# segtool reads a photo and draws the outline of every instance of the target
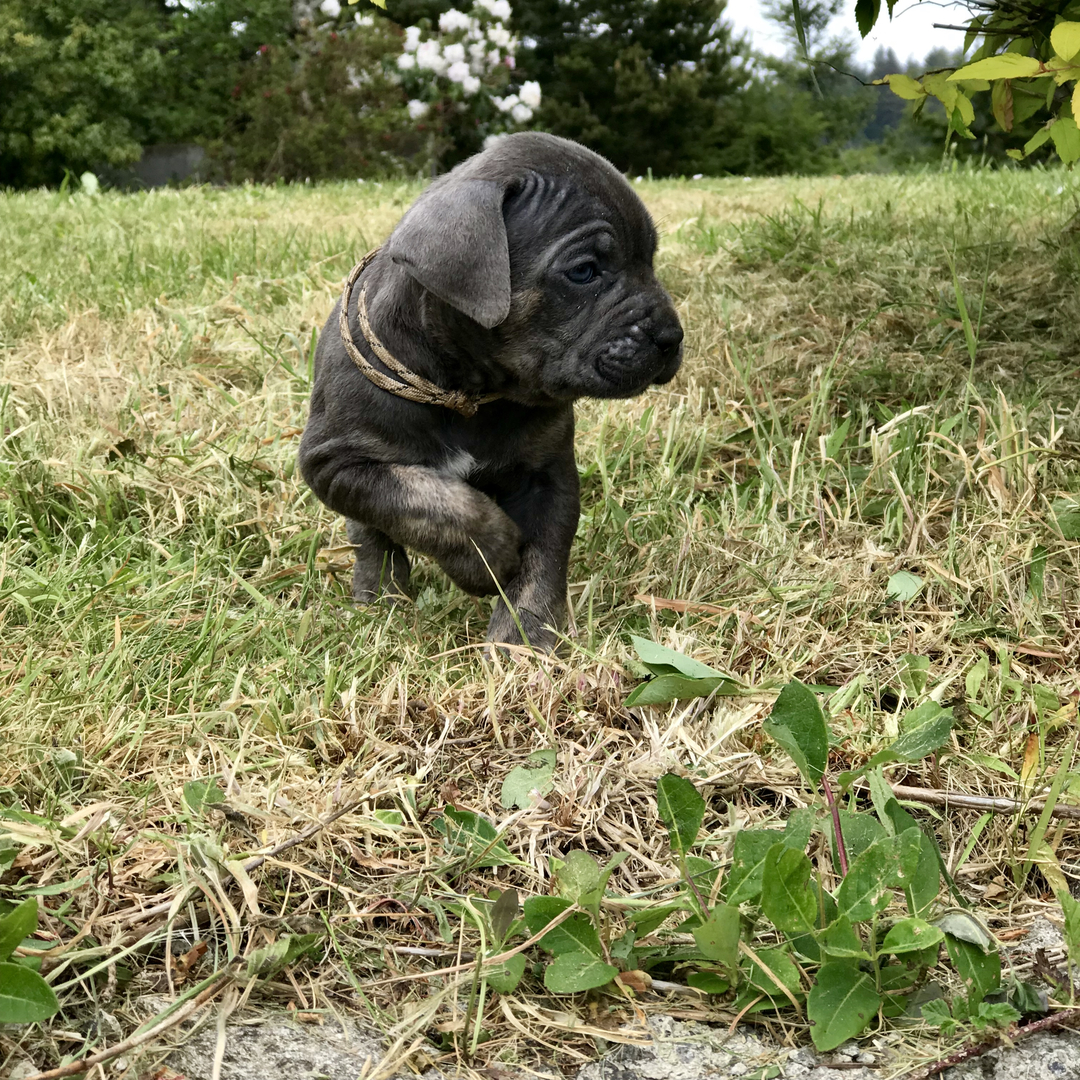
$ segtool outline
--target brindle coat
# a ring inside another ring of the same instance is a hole
[[[548,650],[565,619],[568,559],[579,516],[579,480],[573,452],[573,403],[578,397],[622,398],[673,378],[681,362],[682,330],[671,300],[652,272],[656,233],[649,214],[629,184],[607,161],[576,143],[544,134],[524,133],[507,137],[434,182],[406,213],[354,289],[350,323],[354,341],[373,364],[384,371],[358,330],[354,303],[363,286],[372,330],[400,362],[445,389],[503,396],[468,418],[440,406],[417,404],[375,387],[356,367],[342,347],[337,306],[319,336],[310,417],[300,449],[300,469],[321,502],[346,517],[349,540],[357,548],[352,593],[359,602],[406,591],[409,575],[408,548],[431,556],[461,588],[475,595],[493,595],[497,578],[533,646]],[[514,617],[500,599],[488,626],[489,642],[520,643]]]

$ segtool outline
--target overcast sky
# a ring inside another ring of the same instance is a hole
[[[911,58],[921,60],[932,48],[941,47],[952,49],[962,47],[964,35],[960,31],[934,30],[932,23],[964,24],[966,9],[963,5],[927,0],[897,0],[892,21],[888,17],[885,3],[875,30],[859,43],[857,56],[862,61],[869,63],[878,47],[893,48],[902,63]],[[725,11],[727,20],[740,32],[745,32],[759,51],[780,54],[784,51],[783,41],[774,24],[765,19],[761,12],[761,0],[728,0]],[[835,20],[833,31],[846,33],[856,41],[860,41],[854,16],[855,0],[844,0],[844,13]]]

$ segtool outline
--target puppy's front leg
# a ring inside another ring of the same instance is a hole
[[[521,533],[517,524],[489,497],[460,480],[447,477],[426,466],[343,460],[339,447],[302,447],[300,464],[305,478],[316,495],[331,509],[384,535],[395,544],[433,556],[458,586],[475,595],[489,595],[497,591],[492,574],[504,585],[517,574],[520,564]]]
[[[533,648],[550,652],[556,641],[553,629],[562,629],[566,620],[566,598],[569,555],[580,513],[579,480],[573,453],[566,455],[547,471],[532,475],[520,489],[502,502],[502,507],[521,529],[523,540],[520,570],[504,589],[518,620],[500,597],[489,624],[486,640],[496,643],[522,644],[518,621]]]

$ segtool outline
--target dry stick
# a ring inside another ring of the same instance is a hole
[[[32,1075],[25,1080],[61,1080],[61,1078],[82,1074],[97,1066],[113,1059],[145,1043],[186,1019],[227,985],[236,977],[227,971],[215,982],[186,1004],[154,1025],[107,1049],[85,1058],[74,1061],[54,1069]]]
[[[475,966],[502,963],[530,947],[574,914],[583,910],[577,905],[573,905],[562,912],[539,931],[520,945],[497,955],[426,972],[379,980],[380,985],[401,982],[413,981],[469,971]]]
[[[1003,1044],[1011,1044],[1024,1037],[1044,1031],[1051,1031],[1080,1021],[1080,1009],[1072,1008],[1052,1015],[1022,1026],[1003,1034],[983,1039],[931,1064],[906,1075],[902,1080],[927,1080],[962,1062],[981,1055],[987,1051]]]
[[[1008,814],[1026,813],[1039,814],[1045,809],[1045,800],[1033,800],[1025,802],[999,797],[988,797],[892,784],[892,790],[897,798],[932,805],[938,805]],[[1080,806],[1056,805],[1051,810],[1051,817],[1080,820]]]

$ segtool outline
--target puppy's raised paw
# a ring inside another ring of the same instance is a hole
[[[520,607],[513,612],[508,609],[504,601],[500,600],[490,620],[486,637],[487,642],[491,645],[528,645],[537,652],[550,653],[556,648],[557,636],[551,626],[552,617],[539,614]],[[527,641],[523,640],[522,630]]]

